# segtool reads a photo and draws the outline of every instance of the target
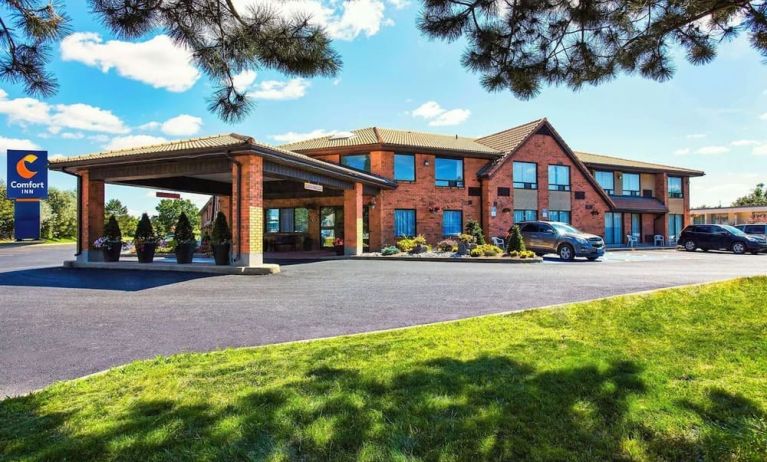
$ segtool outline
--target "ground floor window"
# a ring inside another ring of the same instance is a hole
[[[517,223],[524,221],[530,221],[537,220],[537,210],[530,210],[514,209],[514,222]]]
[[[443,210],[443,236],[458,236],[462,231],[462,211],[458,210]]]
[[[395,209],[394,214],[394,228],[396,237],[411,237],[416,235],[416,211],[413,209]]]
[[[339,207],[322,207],[320,210],[320,240],[323,247],[333,247],[335,239],[338,238],[343,239],[343,208]]]
[[[266,233],[273,233],[281,232],[285,233],[298,232],[308,232],[308,209],[304,208],[271,208],[266,210]]]
[[[571,222],[571,211],[551,210],[549,213],[549,221],[560,222],[570,224]]]
[[[631,214],[631,233],[632,237],[636,238],[637,242],[641,242],[641,214]]]
[[[668,232],[669,240],[673,240],[677,238],[681,232],[683,225],[683,215],[679,214],[669,214],[669,228]]]
[[[623,214],[619,213],[605,212],[605,243],[614,245],[623,243],[622,234],[623,234],[622,229]]]

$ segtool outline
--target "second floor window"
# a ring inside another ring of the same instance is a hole
[[[348,167],[363,171],[370,172],[370,158],[369,154],[353,154],[351,155],[343,155],[341,158],[341,164]]]
[[[682,177],[668,177],[668,196],[671,198],[682,198],[683,196],[682,181]]]
[[[640,196],[640,175],[633,173],[624,173],[623,176],[622,183],[623,195],[630,196]]]
[[[394,177],[395,181],[411,182],[415,181],[415,156],[412,154],[395,153],[394,158]]]
[[[570,191],[570,169],[568,166],[554,165],[549,165],[548,172],[549,177],[548,180],[548,189],[555,191]]]
[[[463,168],[463,159],[445,158],[436,157],[435,160],[435,185],[439,187],[464,187]]]
[[[614,176],[613,172],[605,171],[595,171],[594,176],[598,184],[609,194],[614,194]]]
[[[513,185],[515,189],[537,189],[537,163],[521,162],[513,162]]]

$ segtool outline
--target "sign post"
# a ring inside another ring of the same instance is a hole
[[[14,200],[15,217],[14,236],[16,240],[31,239],[40,239],[40,200],[48,198],[48,151],[16,150],[7,150],[7,174],[8,178],[7,193],[8,198]]]

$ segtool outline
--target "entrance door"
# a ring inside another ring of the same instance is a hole
[[[641,218],[641,214],[631,214],[631,235],[636,238],[638,243],[642,241]]]
[[[320,243],[323,248],[333,247],[335,239],[338,238],[343,239],[343,207],[322,207],[320,210]]]
[[[605,243],[609,245],[618,245],[623,243],[622,233],[623,234],[622,228],[623,214],[619,213],[605,212]]]

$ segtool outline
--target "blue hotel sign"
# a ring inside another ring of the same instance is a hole
[[[47,151],[15,150],[7,150],[7,173],[8,177],[7,192],[8,199],[47,199],[48,195],[48,155]]]

